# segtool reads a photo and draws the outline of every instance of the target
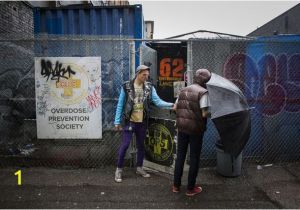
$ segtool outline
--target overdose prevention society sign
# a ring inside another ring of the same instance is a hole
[[[41,139],[95,139],[102,138],[102,116],[101,93],[101,57],[35,57],[35,77],[36,99],[36,110],[37,132],[37,137]]]

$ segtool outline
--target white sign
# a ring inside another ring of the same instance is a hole
[[[180,92],[185,86],[185,81],[175,81],[177,82],[173,82],[173,86],[174,98],[177,98],[178,97]]]
[[[41,139],[98,139],[102,138],[102,113],[101,90],[101,57],[36,57],[35,62],[36,111],[37,131],[37,137]]]

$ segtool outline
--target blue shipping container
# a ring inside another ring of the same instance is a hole
[[[142,10],[142,5],[138,4],[137,5],[92,7],[80,6],[74,6],[59,8],[34,8],[34,33],[37,34],[84,35],[96,35],[118,37],[128,37],[138,39],[144,38],[144,22]],[[141,42],[135,40],[135,50],[138,51]],[[137,67],[140,63],[138,53],[135,57],[135,64]]]
[[[34,34],[60,34],[83,35],[97,35],[120,36],[130,37],[138,39],[143,38],[143,24],[142,5],[129,5],[131,6],[98,7],[77,7],[51,8],[34,8]]]

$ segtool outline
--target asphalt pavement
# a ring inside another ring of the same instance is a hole
[[[156,171],[150,170],[151,178],[145,178],[135,175],[135,168],[124,168],[123,183],[115,183],[114,178],[115,166],[92,169],[69,169],[37,168],[0,168],[0,208],[24,208],[28,209],[39,208],[45,209],[56,208],[86,208],[90,209],[105,208],[124,208],[154,209],[158,208],[162,209],[166,208],[177,209],[199,209],[203,208],[240,209],[276,209],[287,208],[300,209],[300,184],[299,180],[300,170],[300,162],[279,164],[271,164],[264,166],[259,166],[252,164],[243,164],[242,172],[239,177],[231,178],[227,178],[219,175],[214,167],[200,169],[197,181],[201,185],[203,189],[202,193],[193,197],[186,197],[185,192],[187,171],[185,171],[183,179],[183,185],[180,193],[176,194],[171,192],[172,180],[172,175]],[[21,185],[18,185],[18,179],[19,175],[14,174],[21,169]]]

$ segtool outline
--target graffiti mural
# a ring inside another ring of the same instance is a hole
[[[225,77],[230,79],[233,82],[247,95],[249,103],[253,105],[258,104],[262,105],[261,113],[265,116],[272,116],[284,112],[291,112],[298,113],[300,110],[300,74],[298,70],[300,67],[300,53],[297,53],[289,55],[287,53],[276,55],[269,53],[264,54],[257,60],[244,53],[237,53],[230,57],[226,62],[224,66],[223,73]]]
[[[264,41],[258,41],[247,45],[246,52],[238,52],[228,57],[224,64],[223,71],[224,76],[228,78],[242,89],[248,100],[249,104],[253,107],[252,116],[254,122],[252,126],[252,138],[249,146],[251,155],[254,153],[262,155],[266,158],[273,159],[279,159],[296,158],[300,156],[299,131],[300,122],[298,115],[300,108],[300,75],[299,71],[300,65],[300,42],[291,42],[287,39],[280,40],[276,42]]]
[[[1,135],[0,142],[0,154],[9,155],[17,155],[28,154],[27,152],[32,149],[32,142],[36,137],[34,127],[27,119],[35,119],[35,101],[34,82],[33,55],[30,43],[25,47],[17,45],[11,42],[0,42],[0,62],[1,66],[0,73],[0,131]]]
[[[200,68],[206,68],[230,80],[240,88],[246,97],[251,110],[251,117],[252,125],[250,138],[243,152],[244,158],[248,157],[262,159],[270,161],[296,159],[300,157],[299,130],[300,122],[299,118],[300,104],[300,36],[294,35],[281,35],[283,36],[263,37],[252,40],[218,40],[220,41],[199,39],[192,40],[191,47],[191,67],[193,71]],[[210,159],[215,157],[215,143],[219,138],[213,126],[210,122],[205,136],[206,142],[203,148],[202,158]]]

